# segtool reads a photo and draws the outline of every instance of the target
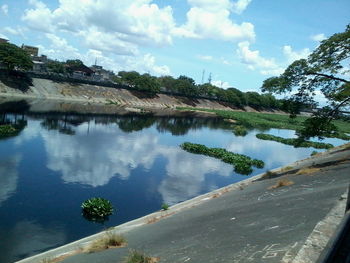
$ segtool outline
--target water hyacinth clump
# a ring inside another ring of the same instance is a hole
[[[81,207],[83,211],[83,216],[90,221],[103,222],[108,219],[108,216],[112,215],[114,210],[114,209],[110,201],[106,199],[102,198],[95,197],[87,200],[82,203]]]
[[[264,162],[260,160],[253,159],[248,156],[227,151],[226,149],[220,148],[210,148],[203,145],[186,142],[181,145],[181,148],[191,153],[202,154],[219,159],[226,163],[232,164],[236,173],[247,175],[251,174],[253,170],[252,166],[259,168],[264,168]]]

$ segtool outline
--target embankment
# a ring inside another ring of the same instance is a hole
[[[32,80],[32,85],[25,91],[13,88],[0,81],[0,97],[13,98],[42,99],[71,102],[97,104],[106,104],[112,102],[115,104],[122,106],[160,108],[186,107],[187,106],[204,108],[227,109],[232,109],[228,104],[217,101],[205,99],[190,99],[186,97],[178,96],[172,96],[164,94],[157,94],[153,96],[137,91],[84,84],[69,83],[65,82],[55,82],[51,80],[34,78]]]

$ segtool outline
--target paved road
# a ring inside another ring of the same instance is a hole
[[[306,240],[320,221],[327,216],[334,206],[339,203],[339,199],[347,190],[350,178],[350,150],[348,145],[348,150],[341,150],[318,160],[312,159],[305,164],[313,166],[313,170],[300,170],[288,173],[278,177],[254,182],[239,190],[235,190],[224,193],[220,196],[165,218],[157,222],[138,227],[124,234],[129,243],[126,248],[110,249],[102,252],[87,254],[80,254],[64,259],[65,263],[95,262],[108,263],[122,262],[130,249],[140,250],[151,256],[159,257],[161,262],[179,263],[184,262],[223,262],[227,263],[250,262],[291,262],[303,246]],[[267,189],[281,179],[288,179],[295,184],[274,189]],[[334,228],[333,222],[323,225],[327,233],[327,227]]]

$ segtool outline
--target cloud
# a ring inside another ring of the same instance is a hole
[[[213,60],[213,57],[209,55],[197,55],[197,58],[201,60],[208,61]]]
[[[321,33],[320,34],[312,35],[310,38],[314,41],[319,42],[325,39],[326,39],[326,38],[325,34]]]
[[[290,63],[295,62],[293,61],[301,59],[303,58],[307,58],[307,56],[311,53],[309,49],[310,48],[305,48],[299,51],[294,51],[291,46],[287,45],[283,47],[283,52],[287,59],[287,62]]]
[[[254,27],[253,24],[246,22],[239,24],[234,23],[230,18],[232,6],[230,1],[226,0],[215,1],[203,0],[188,0],[191,7],[187,14],[187,20],[185,24],[179,27],[173,29],[173,35],[185,37],[203,39],[205,38],[228,41],[242,41],[246,40],[250,41],[254,41],[255,37]]]
[[[233,3],[233,8],[232,6],[233,12],[234,12],[238,14],[240,14],[246,9],[249,4],[250,4],[251,0],[238,0],[237,2]]]
[[[25,10],[22,20],[27,22],[28,26],[36,30],[47,32],[62,31],[69,32],[85,37],[88,47],[96,49],[96,46],[91,46],[92,41],[87,38],[93,29],[95,33],[100,31],[101,35],[94,41],[101,41],[105,43],[116,40],[141,45],[163,45],[172,43],[172,38],[170,33],[175,26],[175,23],[172,14],[172,8],[168,6],[160,8],[150,0],[143,0],[135,1],[127,0],[123,1],[105,0],[81,0],[73,1],[63,0],[59,1],[59,5],[55,10],[50,10],[43,2],[36,0],[31,0],[30,2],[33,8]]]
[[[245,42],[241,42],[238,44],[238,48],[236,51],[242,63],[246,64],[247,65],[249,69],[254,70],[256,69],[260,71],[261,74],[266,75],[274,75],[279,74],[283,72],[283,68],[282,68],[276,63],[274,59],[268,59],[261,56],[259,51],[257,50],[251,50],[250,47],[250,43],[246,41]]]
[[[229,82],[218,80],[213,80],[211,84],[217,87],[225,89],[232,87],[233,86],[228,83]]]
[[[1,7],[1,11],[6,15],[8,15],[8,10],[9,12],[8,5],[7,4],[3,4]]]

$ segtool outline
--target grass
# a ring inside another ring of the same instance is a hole
[[[105,250],[109,248],[122,247],[126,245],[127,243],[126,238],[121,235],[110,232],[106,232],[106,233],[105,237],[101,238],[94,241],[85,249],[85,252],[90,253],[98,252],[101,251]]]
[[[151,257],[142,252],[137,251],[135,250],[131,250],[129,253],[129,254],[125,260],[124,263],[155,263],[159,261],[159,258],[157,258]]]
[[[297,138],[283,138],[281,137],[268,134],[258,133],[260,134],[256,134],[256,137],[259,139],[263,140],[267,140],[279,142],[287,145],[291,145],[297,148],[300,147],[307,147],[305,148],[311,147],[319,149],[329,149],[335,147],[331,144],[327,143],[316,142],[308,141],[301,141]]]
[[[215,113],[219,116],[225,119],[233,119],[237,121],[237,124],[242,125],[248,128],[254,128],[265,129],[274,128],[281,129],[300,130],[303,126],[303,122],[309,117],[302,116],[298,116],[295,118],[291,118],[286,114],[273,114],[267,113],[245,112],[238,111],[220,110],[208,109],[185,107],[177,107],[178,110],[198,110]],[[348,136],[344,133],[350,133],[350,125],[347,121],[336,120],[332,122],[337,127],[339,134],[337,137],[338,138],[346,140],[350,140],[350,136]]]
[[[252,166],[259,168],[264,168],[264,162],[260,160],[253,159],[248,156],[227,151],[226,149],[218,148],[209,148],[204,145],[185,142],[180,147],[185,150],[191,153],[197,154],[201,154],[216,158],[221,160],[226,163],[232,164],[234,167],[234,171],[241,174],[247,175],[251,174],[253,170]]]
[[[4,138],[17,135],[19,133],[19,129],[17,129],[14,125],[8,124],[4,124],[6,125],[0,125],[0,138]]]
[[[267,179],[272,178],[276,176],[277,176],[277,174],[273,172],[269,171],[266,171],[265,174],[262,175],[262,178]]]
[[[312,174],[321,170],[321,168],[309,167],[305,168],[303,168],[298,171],[297,171],[296,175],[307,175]]]
[[[278,180],[276,184],[268,188],[269,190],[274,189],[280,188],[281,187],[293,185],[294,183],[293,181],[286,179],[281,179],[283,180]]]

